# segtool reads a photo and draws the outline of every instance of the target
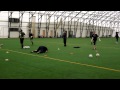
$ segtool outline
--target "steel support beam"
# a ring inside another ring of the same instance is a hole
[[[29,14],[29,27],[28,25],[29,29],[29,34],[31,32],[32,24],[32,20],[31,20],[33,16],[36,12],[37,11],[33,12],[30,11]]]
[[[20,19],[19,24],[19,31],[21,29],[22,25],[23,16],[25,12],[26,11],[19,11],[19,21]]]
[[[8,11],[8,38],[10,38],[10,31],[11,25],[11,21],[9,21],[9,18],[12,18],[13,11]]]

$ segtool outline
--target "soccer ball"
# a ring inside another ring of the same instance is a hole
[[[96,53],[97,58],[99,56],[101,55],[98,53]]]
[[[9,61],[9,59],[5,59],[5,61]]]
[[[9,53],[7,50],[6,53]]]
[[[91,54],[89,54],[89,57],[92,58],[94,56]]]

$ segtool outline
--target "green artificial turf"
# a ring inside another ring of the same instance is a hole
[[[4,44],[0,50],[0,79],[120,79],[120,43],[116,44],[115,42],[115,38],[101,38],[101,42],[97,41],[97,51],[96,50],[92,50],[93,46],[92,44],[91,46],[90,38],[68,38],[67,41],[67,45],[68,46],[64,47],[62,38],[37,38],[32,41],[34,41],[34,45],[32,47],[30,40],[26,38],[25,37],[24,44],[24,45],[29,46],[30,46],[30,49],[21,49],[18,37],[17,39],[0,39],[0,43]],[[31,51],[36,49],[40,46],[43,46],[41,45],[47,46],[49,51],[47,53],[39,54],[34,53],[30,53]],[[96,57],[96,52],[100,53],[100,57]],[[89,58],[88,56],[89,54],[93,54],[93,58]],[[76,46],[76,47],[79,46],[80,48],[72,48]],[[5,59],[9,59],[9,61],[5,61]],[[7,50],[10,53],[6,53]]]

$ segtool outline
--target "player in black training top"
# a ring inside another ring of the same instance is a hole
[[[117,31],[115,36],[116,38],[116,42],[118,45],[118,40],[119,36]]]
[[[64,46],[66,46],[67,38],[67,32],[66,30],[63,34],[63,40]]]
[[[30,31],[29,36],[30,40],[33,46],[33,35]]]
[[[25,33],[21,30],[19,35],[21,47],[22,49],[24,45],[23,46],[24,40]]]
[[[48,52],[48,48],[44,46],[39,46],[37,50],[31,51],[34,52],[35,52],[39,54],[39,53],[43,53]]]
[[[92,41],[94,46],[93,47],[94,51],[96,48],[96,43],[98,37],[100,42],[101,41],[98,35],[94,32],[93,32],[91,41]]]

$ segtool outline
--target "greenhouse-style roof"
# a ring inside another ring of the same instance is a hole
[[[119,26],[120,20],[120,11],[0,11],[0,20],[2,19],[3,21],[3,18],[1,17],[9,16],[11,13],[15,15],[14,16],[16,15],[16,17],[20,17],[20,15],[23,15],[23,19],[26,19],[26,21],[29,21],[29,18],[32,16],[36,16],[36,22],[38,21],[37,18],[38,19],[42,16],[45,18],[41,21],[44,22],[46,21],[45,16],[48,19],[50,19],[50,22],[54,22],[56,18],[57,19],[60,20],[62,18],[63,21],[77,21],[86,23],[99,26],[111,27],[113,26],[118,28],[120,25]]]

